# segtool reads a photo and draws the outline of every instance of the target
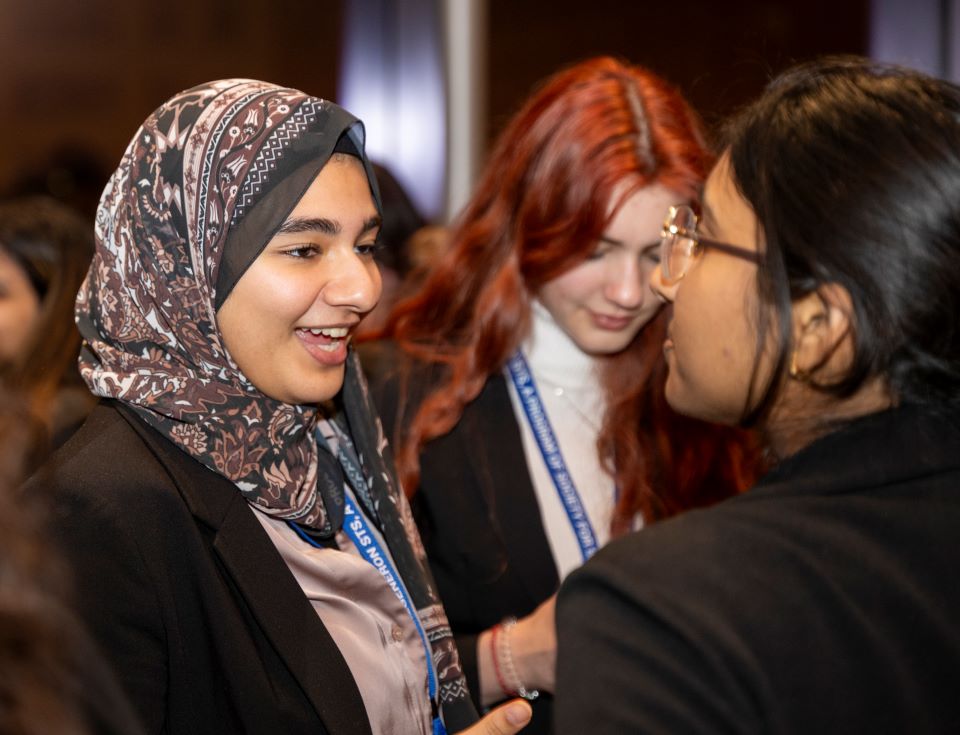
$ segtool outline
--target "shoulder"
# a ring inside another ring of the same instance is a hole
[[[172,520],[177,509],[185,507],[167,467],[158,458],[131,423],[131,417],[125,417],[117,406],[110,403],[102,403],[96,406],[82,426],[27,483],[26,490],[47,498],[52,507],[52,521],[71,525],[83,519],[113,524],[127,522],[149,526],[159,513]],[[153,431],[144,424],[143,431]],[[184,461],[192,461],[184,455]]]
[[[613,586],[631,587],[640,574],[646,581],[672,585],[675,579],[673,572],[682,572],[684,576],[706,577],[714,573],[715,569],[745,555],[749,544],[742,534],[731,536],[732,531],[751,527],[750,513],[743,514],[715,506],[710,509],[694,510],[673,518],[652,524],[638,531],[614,540],[602,549],[585,565],[571,575],[570,586],[593,583],[602,580]]]
[[[788,607],[797,587],[782,583],[791,577],[798,585],[823,572],[821,560],[810,554],[805,530],[821,516],[819,508],[806,508],[801,500],[790,498],[749,498],[749,493],[706,509],[690,511],[611,542],[571,576],[561,590],[560,606],[593,611],[606,606],[619,606],[670,621],[671,625],[684,628],[683,635],[691,639],[717,634],[732,639],[739,638],[746,629],[758,633],[777,617],[770,613]]]
[[[729,581],[737,577],[750,557],[744,548],[727,534],[739,523],[735,518],[718,518],[715,511],[693,511],[611,542],[562,583],[557,602],[558,664],[558,733],[582,732],[589,727],[594,733],[760,731],[749,693],[742,686],[740,620],[747,614],[745,600]],[[603,662],[602,666],[583,666],[586,661]]]
[[[59,473],[69,471],[77,472],[85,466],[97,467],[101,461],[111,464],[114,471],[123,470],[128,457],[137,457],[149,454],[149,449],[113,401],[104,401],[95,406],[87,418],[71,438],[56,452],[52,455],[51,460],[47,465],[48,469],[55,469]]]
[[[805,549],[790,521],[792,500],[749,498],[749,493],[702,510],[692,510],[611,542],[565,580],[557,600],[559,714],[579,726],[588,722],[577,710],[591,711],[603,724],[595,732],[649,731],[672,732],[763,731],[757,697],[771,685],[777,663],[795,656],[796,634],[785,626],[786,614],[803,620],[811,610],[800,592],[811,579],[804,558]],[[585,660],[606,660],[603,671],[582,670]],[[591,698],[606,702],[600,710]]]

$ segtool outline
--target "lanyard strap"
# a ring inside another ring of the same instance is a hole
[[[512,381],[520,398],[526,417],[577,539],[585,561],[599,549],[597,539],[584,507],[579,493],[568,470],[527,363],[519,349],[507,364]]]
[[[432,659],[432,650],[417,614],[406,590],[390,559],[384,552],[380,544],[363,515],[354,505],[350,497],[344,496],[344,519],[343,530],[349,537],[361,556],[379,572],[396,597],[404,606],[415,626],[425,651],[428,677],[428,692],[433,714],[432,721],[433,735],[446,735],[445,727],[439,715],[437,700],[437,684]],[[289,523],[299,536],[313,546],[319,547],[316,541],[311,538],[296,523]]]
[[[343,529],[360,553],[382,576],[399,601],[403,604],[415,626],[425,651],[428,675],[428,690],[431,703],[436,703],[437,685],[432,660],[432,651],[418,615],[399,576],[395,571],[390,559],[384,552],[361,512],[355,507],[348,496],[345,500]],[[435,733],[444,732],[442,722],[436,715],[433,722]],[[438,723],[442,731],[437,730]]]

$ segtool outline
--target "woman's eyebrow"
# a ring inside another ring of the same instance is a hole
[[[364,224],[363,228],[361,232],[364,233],[368,232],[374,229],[379,228],[382,224],[382,216],[378,214],[371,217],[366,220]]]
[[[314,231],[330,235],[335,235],[340,233],[342,228],[339,222],[325,218],[296,217],[286,220],[277,231],[277,234],[294,234]]]
[[[622,241],[602,234],[599,238],[600,241],[617,247],[626,247],[625,243]],[[660,247],[660,241],[658,240],[640,246],[640,250],[644,252],[648,250]]]
[[[342,224],[338,221],[320,217],[296,217],[286,220],[277,231],[277,234],[294,234],[308,232],[317,232],[328,235],[339,235],[342,231]],[[382,225],[382,216],[375,215],[364,221],[361,232],[366,233]]]

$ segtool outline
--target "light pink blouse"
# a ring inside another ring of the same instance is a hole
[[[303,540],[286,523],[255,510],[256,515],[343,655],[359,688],[374,735],[420,733],[427,735],[431,732],[431,721],[426,654],[417,630],[407,611],[375,568],[361,557],[347,535],[341,531],[335,537],[340,550],[314,547]],[[378,536],[382,549],[387,547]]]

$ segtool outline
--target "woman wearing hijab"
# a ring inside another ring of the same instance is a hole
[[[732,125],[724,153],[705,184],[702,218],[686,207],[671,208],[664,226],[661,263],[651,285],[674,309],[664,349],[669,368],[665,397],[681,412],[730,423],[755,423],[762,428],[777,465],[752,490],[708,509],[697,510],[613,543],[568,578],[558,597],[558,731],[562,733],[953,733],[960,724],[960,583],[960,328],[960,87],[916,72],[845,58],[800,67],[778,78]]]
[[[453,641],[392,467],[349,340],[361,318],[376,304],[381,285],[374,258],[380,215],[375,179],[363,151],[363,125],[337,106],[297,91],[250,80],[226,80],[196,87],[174,97],[155,111],[137,132],[104,192],[97,218],[95,259],[77,302],[83,378],[102,402],[34,484],[50,486],[57,514],[54,536],[74,566],[78,607],[114,666],[150,732],[415,733],[458,731],[475,720]],[[502,727],[513,711],[497,713]]]

